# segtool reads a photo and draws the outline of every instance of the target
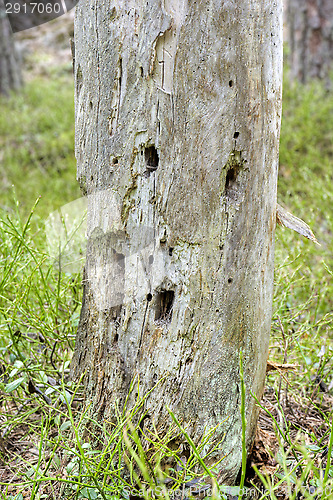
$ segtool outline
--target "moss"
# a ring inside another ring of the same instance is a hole
[[[229,156],[228,160],[224,166],[221,172],[220,181],[220,189],[223,193],[228,187],[229,182],[235,180],[240,170],[244,167],[245,161],[242,157],[242,151],[232,150]]]

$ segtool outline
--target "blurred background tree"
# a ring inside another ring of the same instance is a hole
[[[7,94],[12,89],[17,89],[21,86],[22,81],[19,58],[15,49],[11,25],[7,16],[4,0],[0,0],[0,93]]]
[[[330,71],[333,67],[333,0],[286,0],[285,5],[285,9],[286,29],[285,34],[289,49],[290,76],[297,79],[303,83],[314,77],[328,80]]]

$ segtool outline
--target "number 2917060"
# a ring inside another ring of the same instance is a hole
[[[21,3],[16,2],[12,3],[6,3],[6,14],[31,14],[35,13],[42,14],[46,13],[47,14],[59,14],[62,10],[61,3],[47,3],[41,2]]]

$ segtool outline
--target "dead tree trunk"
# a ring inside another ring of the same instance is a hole
[[[15,50],[11,27],[6,12],[6,8],[3,0],[0,0],[0,94],[7,94],[10,90],[14,90],[19,88],[21,84],[21,78],[20,65]]]
[[[241,438],[239,352],[243,351],[245,359],[247,442],[251,443],[257,420],[257,410],[249,390],[260,396],[264,383],[271,317],[277,173],[281,107],[282,53],[282,1],[250,0],[231,2],[163,0],[123,0],[104,2],[81,0],[77,6],[75,51],[76,99],[76,150],[79,182],[88,199],[88,244],[83,305],[72,367],[76,376],[86,370],[87,395],[93,399],[95,414],[112,418],[115,400],[124,405],[131,380],[138,376],[141,395],[161,381],[145,402],[145,408],[161,434],[169,424],[168,405],[185,424],[194,442],[198,442],[204,431],[218,424],[217,437],[226,436],[212,458],[227,455],[221,465],[220,481],[233,482],[241,464]],[[126,405],[134,404],[136,394],[134,390]]]
[[[288,0],[286,15],[287,29],[287,40],[289,47],[291,76],[304,83],[309,79],[314,78],[328,79],[330,71],[333,71],[333,4],[332,0]]]

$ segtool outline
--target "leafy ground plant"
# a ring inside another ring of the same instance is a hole
[[[92,419],[82,396],[80,383],[73,384],[69,379],[69,368],[80,302],[80,277],[61,273],[49,262],[47,254],[35,246],[30,224],[33,211],[25,223],[5,217],[1,222],[2,257],[0,306],[2,335],[1,339],[1,394],[3,411],[1,417],[1,494],[3,499],[78,498],[96,499],[175,498],[183,489],[190,499],[199,491],[209,493],[212,498],[226,498],[228,492],[241,498],[257,492],[257,498],[295,498],[301,493],[304,498],[315,498],[319,491],[322,499],[331,497],[333,470],[331,454],[332,445],[331,410],[332,398],[329,391],[320,391],[320,386],[330,375],[332,365],[330,348],[316,352],[317,346],[307,347],[306,340],[309,332],[325,341],[323,334],[331,323],[330,315],[314,316],[312,307],[317,303],[313,295],[300,307],[285,307],[289,291],[299,285],[293,275],[278,286],[275,299],[274,340],[271,350],[274,355],[275,374],[269,374],[265,398],[258,404],[262,411],[253,453],[248,459],[248,469],[243,468],[241,487],[229,489],[217,484],[215,479],[219,464],[206,466],[207,448],[214,449],[214,429],[210,429],[196,448],[185,430],[170,411],[170,431],[162,440],[155,429],[142,431],[140,412],[146,395],[139,396],[135,409],[119,412],[113,422],[99,422]],[[176,442],[180,433],[187,438],[189,454],[183,456],[183,450],[170,448],[169,443]],[[307,368],[301,375],[289,374],[283,370],[289,361],[291,367],[304,362]]]

